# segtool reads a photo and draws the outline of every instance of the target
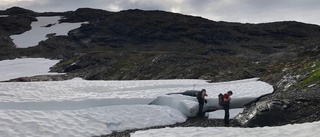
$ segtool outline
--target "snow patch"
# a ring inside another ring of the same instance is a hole
[[[34,46],[38,45],[39,42],[47,39],[46,35],[50,34],[61,35],[66,35],[69,31],[80,27],[82,23],[86,23],[88,22],[74,23],[59,23],[58,20],[62,18],[59,16],[54,16],[52,17],[36,17],[38,21],[33,22],[31,23],[31,27],[32,29],[21,34],[17,35],[13,35],[9,36],[13,39],[14,44],[19,48],[25,48]]]
[[[4,81],[16,78],[23,77],[39,75],[50,75],[59,74],[57,73],[49,73],[50,69],[48,69],[60,61],[58,60],[53,60],[42,58],[16,58],[18,59],[10,60],[4,60],[0,61],[0,72],[1,78],[0,76],[0,81]]]

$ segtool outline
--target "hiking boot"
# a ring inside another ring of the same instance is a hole
[[[230,124],[224,124],[225,127],[230,127]]]

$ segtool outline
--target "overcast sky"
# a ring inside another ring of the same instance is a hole
[[[17,6],[39,12],[50,11],[65,11],[76,10],[77,8],[84,7],[103,9],[109,11],[117,11],[129,9],[157,10],[161,10],[203,17],[211,20],[218,21],[238,22],[245,23],[259,23],[279,21],[296,21],[320,25],[320,0],[0,0],[0,10],[4,10],[13,6]]]

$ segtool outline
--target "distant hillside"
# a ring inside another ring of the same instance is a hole
[[[315,48],[319,45],[320,26],[290,21],[259,24],[246,24],[211,21],[203,18],[161,11],[128,10],[119,12],[110,12],[102,10],[85,8],[74,11],[58,13],[36,13],[28,10],[15,7],[0,12],[0,14],[11,16],[0,18],[1,39],[3,51],[0,55],[0,59],[22,56],[56,58],[64,59],[54,67],[51,71],[65,72],[88,79],[160,79],[193,78],[209,79],[215,81],[221,81],[265,76],[274,65],[285,63],[289,60],[297,58]],[[58,15],[66,17],[60,22],[90,22],[77,29],[69,32],[69,36],[60,36],[52,37],[46,41],[40,42],[38,46],[26,49],[12,49],[13,44],[8,35],[21,33],[30,29],[30,23],[35,20],[35,16],[56,16]]]

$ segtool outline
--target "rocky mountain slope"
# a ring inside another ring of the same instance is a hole
[[[235,119],[241,126],[246,126],[250,127],[259,126],[277,126],[287,124],[301,123],[308,122],[319,121],[320,109],[320,95],[319,91],[320,87],[320,53],[317,48],[303,55],[303,57],[289,61],[273,67],[276,67],[272,69],[271,74],[266,77],[263,77],[262,80],[274,85],[275,90],[273,94],[267,95],[262,97],[256,102],[246,107],[246,111],[242,114],[238,115]]]
[[[61,59],[60,63],[51,68],[51,71],[67,73],[62,77],[41,76],[30,78],[22,78],[11,81],[54,80],[67,79],[75,76],[90,80],[158,79],[204,79],[214,81],[225,81],[257,77],[264,81],[273,84],[275,88],[275,93],[264,97],[248,108],[247,114],[255,113],[259,117],[252,119],[251,123],[244,123],[243,120],[248,120],[244,113],[237,121],[244,126],[281,125],[282,124],[318,120],[319,110],[318,94],[319,86],[319,64],[320,26],[291,21],[256,24],[247,24],[213,21],[203,18],[161,11],[128,10],[117,12],[112,12],[96,9],[82,8],[75,11],[53,13],[53,12],[39,13],[18,7],[14,7],[0,12],[0,15],[9,15],[0,17],[0,60],[24,56],[31,57],[43,57],[55,59]],[[70,31],[67,36],[53,36],[46,40],[40,42],[37,46],[21,49],[15,47],[9,35],[20,34],[31,29],[30,24],[39,16],[64,16],[59,22],[89,22],[77,29]],[[272,110],[269,106],[276,106],[276,113],[282,115],[276,121],[271,118],[273,112],[265,113],[267,109]],[[254,111],[261,104],[268,106],[260,111]],[[278,113],[278,109],[287,114]],[[271,103],[276,105],[267,105]]]
[[[2,52],[2,59],[10,57],[25,56],[55,58],[63,59],[59,64],[52,68],[52,71],[71,73],[88,79],[163,79],[186,78],[195,78],[210,79],[216,81],[222,81],[255,77],[259,77],[268,71],[269,67],[277,63],[285,62],[294,58],[299,58],[299,54],[302,54],[307,51],[316,47],[319,42],[319,26],[295,22],[280,22],[260,24],[246,24],[211,21],[200,17],[195,17],[161,11],[153,11],[131,10],[116,12],[110,12],[94,9],[79,9],[75,11],[60,13],[37,13],[16,7],[0,12],[1,14],[12,15],[2,19],[0,28],[5,45],[0,46],[9,52]],[[12,49],[13,44],[8,36],[12,34],[18,34],[30,29],[30,23],[35,20],[35,16],[50,16],[60,15],[66,17],[60,22],[79,22],[88,21],[89,23],[69,32],[68,36],[58,36],[52,37],[45,41],[40,42],[38,46],[25,49]]]

